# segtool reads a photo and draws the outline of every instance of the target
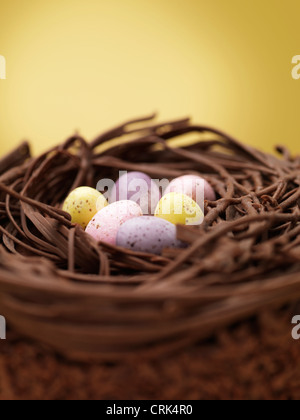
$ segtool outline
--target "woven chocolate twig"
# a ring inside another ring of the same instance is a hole
[[[67,353],[93,354],[111,358],[139,349],[155,354],[168,350],[173,350],[207,336],[220,327],[257,313],[267,307],[294,301],[300,299],[300,242],[299,238],[300,158],[292,158],[285,148],[279,147],[281,159],[240,143],[228,135],[208,127],[191,125],[188,119],[160,124],[150,125],[152,117],[131,121],[105,133],[90,143],[77,135],[70,138],[63,144],[36,158],[30,158],[25,145],[0,162],[0,228],[2,245],[0,249],[0,281],[1,303],[13,324],[27,334],[46,342]],[[200,174],[210,182],[218,194],[218,201],[205,203],[205,222],[199,227],[178,227],[178,237],[191,245],[185,250],[168,250],[160,257],[97,243],[80,228],[72,225],[68,216],[60,208],[69,191],[81,185],[95,186],[101,178],[117,178],[119,170],[140,170],[156,178],[171,178],[190,173]],[[180,148],[172,148],[167,141],[193,132],[200,142]],[[107,142],[120,137],[119,143],[110,146]],[[126,142],[122,142],[128,135],[132,138]]]

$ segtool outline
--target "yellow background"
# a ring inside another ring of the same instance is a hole
[[[0,153],[6,152],[24,138],[32,141],[36,153],[61,141],[78,129],[86,138],[92,138],[104,129],[130,118],[159,111],[161,119],[186,116],[192,116],[195,122],[207,124],[223,129],[244,141],[269,150],[274,143],[282,143],[292,146],[294,151],[298,152],[300,82],[291,78],[292,57],[300,53],[299,0],[254,0],[250,1],[234,0],[51,0],[0,0],[0,54],[7,59],[7,80],[0,80]]]

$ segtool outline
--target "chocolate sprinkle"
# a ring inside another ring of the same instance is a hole
[[[239,352],[241,361],[235,361],[241,374],[243,354],[245,372],[252,369],[248,362],[249,348],[253,349],[252,359],[265,357],[266,370],[275,371],[275,356],[280,359],[275,345],[271,344],[271,333],[261,319],[279,319],[272,330],[281,346],[283,339],[290,341],[291,325],[285,321],[293,316],[294,304],[300,297],[300,187],[300,157],[292,157],[284,147],[278,147],[279,157],[264,153],[241,143],[224,133],[209,127],[192,125],[188,119],[151,125],[152,116],[123,124],[103,134],[89,144],[78,135],[36,158],[30,157],[27,142],[0,161],[0,311],[13,329],[48,346],[71,359],[86,361],[111,362],[123,367],[125,377],[130,357],[141,358],[145,376],[152,363],[160,364],[168,354],[173,371],[164,370],[178,385],[177,391],[159,394],[163,398],[179,398],[179,379],[190,371],[193,390],[182,392],[181,398],[220,397],[219,390],[223,390],[224,397],[243,397],[243,385],[238,392],[233,390],[233,384],[220,373],[222,363],[235,363],[234,352]],[[219,196],[216,202],[205,202],[205,221],[200,227],[178,226],[178,238],[190,244],[186,250],[166,249],[162,256],[144,254],[94,241],[61,210],[63,200],[71,190],[82,185],[94,187],[101,178],[117,179],[119,170],[142,171],[154,178],[172,178],[186,174],[199,174],[209,181]],[[292,368],[280,380],[260,389],[247,385],[250,397],[300,397],[296,382],[291,379]],[[193,132],[198,141],[188,146],[172,148],[167,141]],[[228,328],[238,323],[241,336],[250,347],[238,345]],[[258,354],[258,336],[275,354]],[[144,387],[139,393],[140,397],[159,397],[152,388],[147,392]],[[113,385],[111,391],[90,395],[117,398]],[[218,338],[218,345],[198,344],[214,336]],[[195,391],[200,383],[208,385],[206,391]],[[17,342],[16,347],[29,352],[31,348]],[[99,375],[107,378],[109,369],[103,367]],[[220,388],[208,378],[220,377]],[[295,355],[295,347],[286,345],[285,350]],[[120,137],[118,145],[106,143]],[[61,369],[62,361],[57,361],[56,369]],[[187,360],[196,368],[194,375]],[[38,391],[32,391],[37,398],[42,398]],[[0,371],[4,358],[0,352]],[[256,319],[255,328],[248,319]],[[23,392],[18,383],[18,396]],[[69,373],[77,368],[68,366]],[[129,135],[131,140],[120,142]],[[117,394],[126,399],[127,393]]]

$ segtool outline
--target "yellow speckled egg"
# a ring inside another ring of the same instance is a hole
[[[63,210],[71,215],[72,223],[79,224],[85,229],[91,220],[97,212],[108,205],[108,203],[104,196],[97,190],[89,187],[79,187],[71,192],[65,201],[63,206]]]
[[[158,205],[155,212],[155,216],[166,220],[174,224],[189,225],[200,225],[203,221],[204,215],[201,209],[197,203],[191,198],[186,195],[179,193],[170,193],[163,196]]]

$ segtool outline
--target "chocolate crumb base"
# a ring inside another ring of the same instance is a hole
[[[290,328],[290,315],[295,309],[290,307],[278,312],[264,312],[250,322],[245,322],[220,332],[217,339],[187,348],[176,354],[150,361],[133,356],[116,363],[75,363],[56,355],[46,347],[21,339],[10,332],[8,342],[2,342],[0,348],[0,400],[18,400],[23,399],[46,400],[143,399],[175,400],[188,399],[226,399],[296,400],[300,399],[300,374],[298,369],[300,350],[299,342],[291,340],[287,332]]]

